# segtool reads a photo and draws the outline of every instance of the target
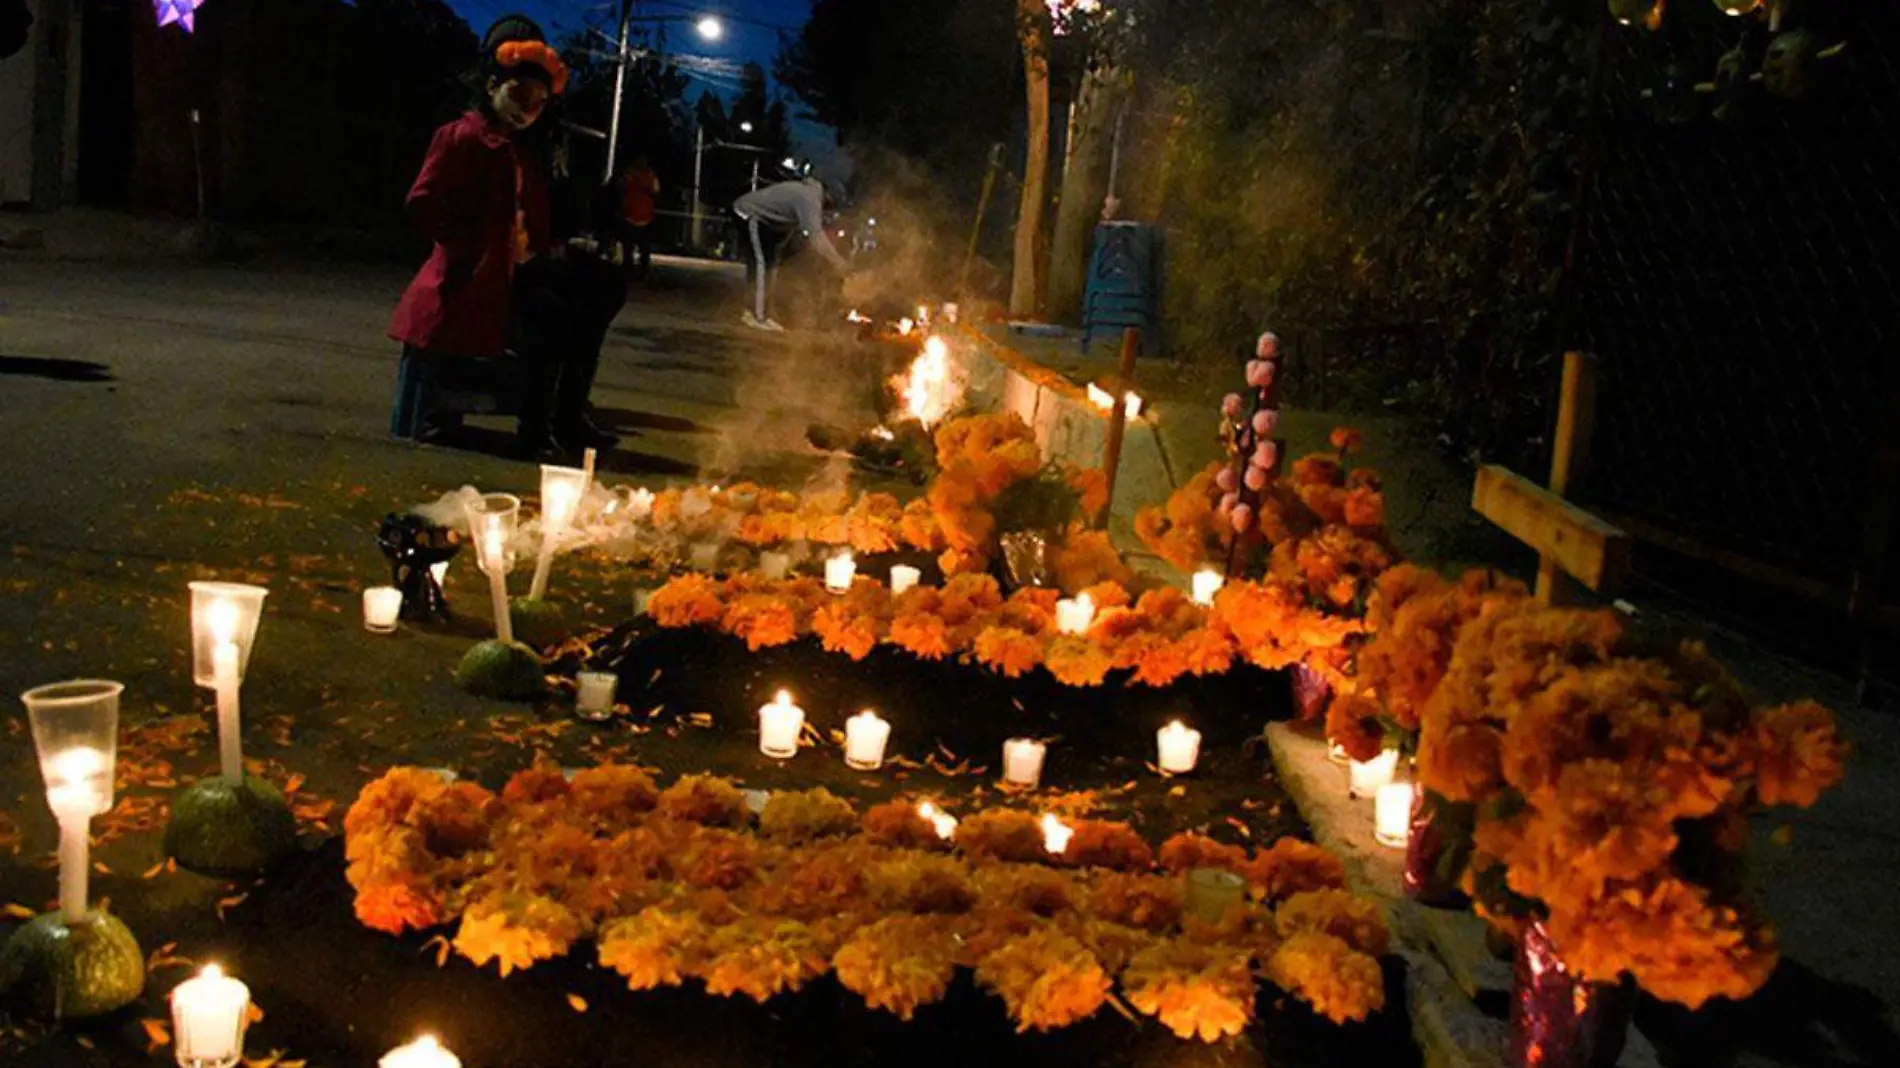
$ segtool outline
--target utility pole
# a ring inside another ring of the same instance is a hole
[[[631,15],[633,0],[621,0],[621,11],[617,41],[615,83],[603,182],[612,182],[615,173],[619,132],[626,78]]]
[[[693,249],[697,250],[703,245],[701,186],[703,174],[703,162],[705,150],[703,116],[696,127],[696,140],[693,187],[692,192],[690,243]]]

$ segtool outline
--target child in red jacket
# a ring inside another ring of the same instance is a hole
[[[478,107],[438,130],[405,204],[409,215],[436,247],[401,299],[390,329],[391,338],[437,355],[499,357],[512,345],[528,363],[518,445],[524,458],[567,460],[584,447],[609,447],[618,440],[592,426],[585,413],[606,329],[625,302],[625,286],[588,264],[566,260],[550,235],[548,176],[544,164],[521,138],[565,86],[568,70],[532,20],[513,15],[497,21],[484,40],[484,91]]]

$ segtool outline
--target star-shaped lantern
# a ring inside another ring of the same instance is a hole
[[[153,0],[159,27],[176,24],[188,32],[193,32],[195,12],[205,0]]]

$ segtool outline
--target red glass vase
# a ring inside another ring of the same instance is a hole
[[[1460,823],[1470,819],[1469,806],[1456,805],[1423,788],[1415,790],[1402,876],[1403,891],[1410,900],[1433,907],[1462,908],[1467,900],[1460,886],[1470,829]]]
[[[1614,1068],[1625,1046],[1634,998],[1630,984],[1605,985],[1583,982],[1571,974],[1541,921],[1529,924],[1520,940],[1516,958],[1507,1068]]]

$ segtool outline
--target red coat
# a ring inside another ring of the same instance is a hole
[[[509,335],[518,166],[521,202],[530,253],[545,252],[550,244],[548,179],[538,160],[479,112],[473,111],[437,130],[419,174],[404,203],[409,217],[436,247],[403,295],[388,332],[393,339],[431,352],[470,356],[503,355]]]

